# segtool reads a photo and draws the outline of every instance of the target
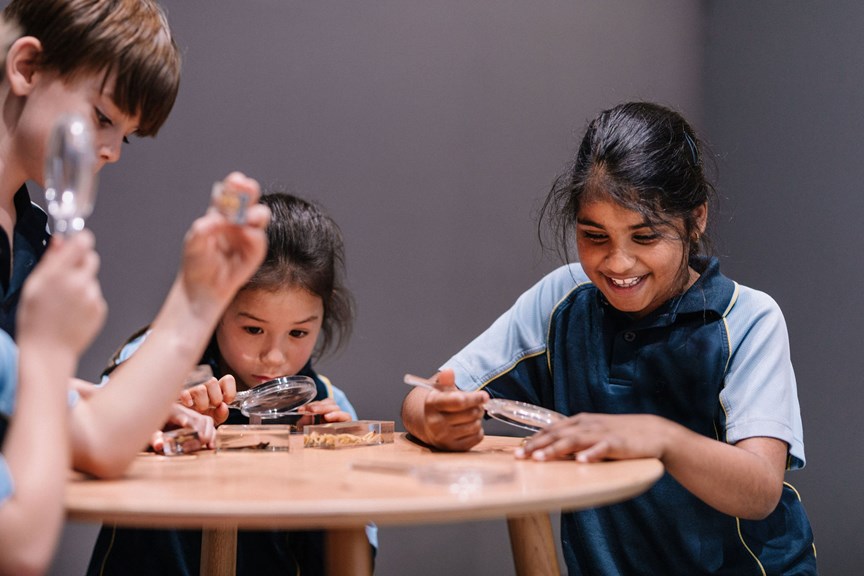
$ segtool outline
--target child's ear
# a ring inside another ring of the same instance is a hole
[[[10,47],[6,56],[5,71],[5,76],[10,86],[12,93],[18,96],[26,96],[30,94],[35,83],[35,75],[38,70],[38,61],[42,51],[42,44],[37,38],[30,36],[25,36],[16,40]]]
[[[705,203],[693,210],[693,215],[696,226],[696,228],[700,236],[704,233],[707,225],[708,209],[707,203]]]

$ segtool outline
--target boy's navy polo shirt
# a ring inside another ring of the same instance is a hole
[[[491,395],[534,403],[568,415],[580,412],[657,414],[679,423],[704,436],[732,443],[746,437],[765,436],[780,438],[790,446],[790,468],[804,463],[800,415],[785,326],[775,302],[760,292],[740,286],[720,274],[717,260],[692,262],[702,275],[684,295],[674,298],[644,318],[636,319],[611,307],[577,264],[555,271],[520,297],[516,304],[481,335],[443,366],[454,369],[460,389],[486,389]],[[815,574],[815,556],[809,523],[796,491],[786,484],[778,508],[764,521],[746,521],[716,512],[667,474],[644,495],[619,504],[562,515],[562,547],[570,574]]]
[[[11,245],[9,239],[4,230],[0,229],[0,327],[15,338],[16,316],[22,285],[46,250],[50,235],[47,229],[47,216],[43,210],[31,201],[25,184],[17,192],[14,198],[16,218]]]

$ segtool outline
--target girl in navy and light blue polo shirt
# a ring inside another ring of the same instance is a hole
[[[405,428],[426,442],[450,449],[468,449],[482,439],[482,405],[488,396],[510,398],[544,406],[572,416],[533,435],[516,456],[540,461],[573,456],[580,462],[643,457],[659,457],[668,472],[644,495],[620,504],[562,515],[562,547],[570,575],[639,574],[816,574],[813,535],[797,491],[784,481],[784,471],[804,466],[801,419],[784,318],[776,303],[764,293],[737,284],[720,274],[718,260],[702,255],[711,189],[703,173],[702,154],[695,133],[679,114],[652,103],[627,103],[601,113],[588,127],[571,171],[557,181],[543,208],[565,248],[575,232],[579,263],[558,268],[521,296],[509,311],[442,367],[438,384],[457,386],[451,391],[413,390],[403,403]]]
[[[335,222],[316,205],[288,193],[270,193],[260,197],[272,215],[267,230],[268,250],[264,262],[229,305],[199,363],[209,365],[218,379],[197,387],[189,407],[215,418],[218,424],[249,424],[249,418],[224,403],[231,400],[235,381],[238,388],[249,389],[280,376],[299,374],[312,378],[317,386],[317,396],[304,407],[306,421],[318,414],[326,422],[356,419],[356,413],[344,392],[317,373],[313,363],[323,353],[336,348],[347,339],[353,322],[353,301],[343,281],[344,250],[341,232]],[[190,576],[200,574],[201,530],[152,530],[105,525],[99,533],[89,565],[87,575],[148,576],[154,573]],[[323,531],[241,530],[238,532],[236,572],[238,576],[290,575],[323,576],[326,573]],[[104,373],[105,387],[112,386],[107,375],[134,355],[148,333],[138,335],[123,346]],[[377,529],[372,524],[366,528],[374,552],[377,546]],[[222,386],[230,381],[231,398],[222,397]]]

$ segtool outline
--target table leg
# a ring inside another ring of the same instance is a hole
[[[327,533],[327,572],[329,576],[371,576],[371,551],[364,527],[354,528],[330,529]]]
[[[527,576],[531,575],[546,576],[559,576],[561,572],[558,565],[557,548],[555,543],[549,515],[544,513],[508,517],[508,528],[517,576]]]
[[[203,530],[202,539],[200,574],[204,576],[234,576],[236,572],[237,530],[236,525],[216,528],[207,528]]]

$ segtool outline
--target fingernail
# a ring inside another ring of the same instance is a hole
[[[520,447],[515,450],[514,454],[516,458],[520,458],[521,459],[525,458],[525,453],[524,449]]]
[[[533,452],[532,456],[534,460],[542,461],[546,459],[546,455],[542,450],[538,450],[538,451]]]

